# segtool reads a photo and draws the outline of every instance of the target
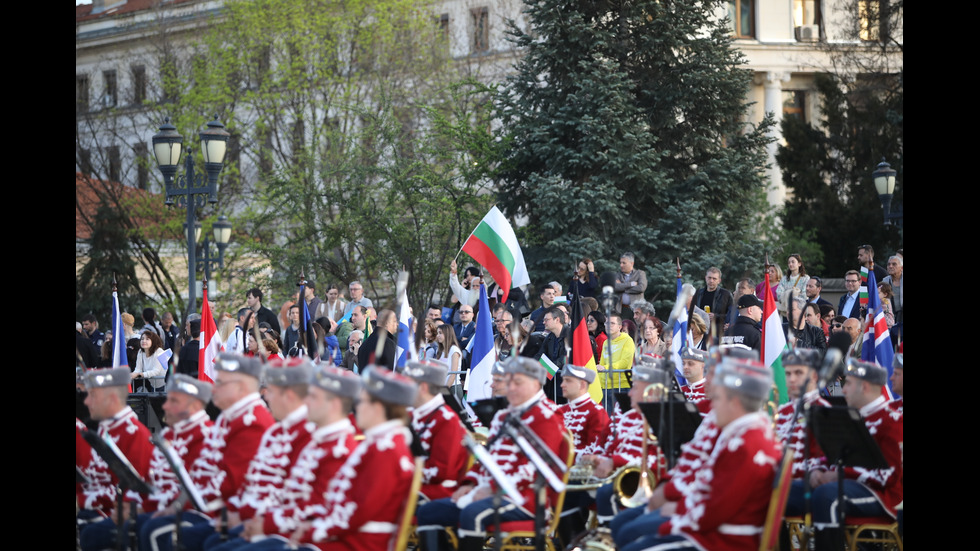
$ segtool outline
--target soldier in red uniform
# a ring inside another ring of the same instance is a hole
[[[414,404],[417,393],[417,384],[408,378],[379,367],[370,367],[363,372],[363,387],[356,408],[357,423],[365,437],[329,483],[321,514],[316,514],[309,528],[296,536],[295,540],[307,547],[311,544],[322,551],[342,550],[369,551],[388,549],[407,501],[414,469],[414,462],[409,448],[410,436],[406,424],[408,417],[407,408]]]
[[[204,547],[210,551],[227,551],[249,545],[249,540],[262,541],[262,536],[269,536],[261,546],[268,548],[282,548],[288,545],[289,538],[302,526],[306,526],[318,514],[323,514],[327,485],[356,447],[355,430],[348,417],[361,388],[361,378],[352,371],[326,366],[313,370],[306,399],[307,417],[315,428],[307,445],[299,452],[279,493],[278,504],[269,506],[265,511],[244,522],[244,530],[240,537],[221,544],[210,538]]]
[[[131,374],[128,368],[91,370],[85,374],[85,383],[88,393],[85,403],[93,420],[99,420],[98,433],[101,439],[110,439],[143,479],[148,479],[153,446],[150,441],[150,432],[138,419],[135,412],[127,404]],[[110,533],[116,516],[114,511],[118,480],[103,459],[89,450],[88,463],[81,468],[90,481],[81,488],[81,495],[76,494],[80,509],[80,542],[86,549],[98,544],[100,539],[86,533],[91,529],[97,526],[108,527]],[[121,512],[124,520],[129,516],[130,502],[141,502],[141,496],[133,492],[127,492],[125,499],[126,505]],[[104,519],[106,524],[99,522],[91,525],[91,519]],[[80,434],[77,422],[75,431]]]
[[[420,492],[420,503],[452,496],[467,470],[468,453],[461,443],[466,431],[458,416],[445,402],[440,388],[445,387],[448,369],[444,364],[431,361],[407,362],[403,373],[418,383],[418,395],[411,414],[411,423],[426,458]]]
[[[555,405],[546,398],[542,389],[547,374],[540,363],[521,357],[512,357],[506,361],[508,408],[497,412],[491,424],[487,450],[504,474],[509,477],[525,501],[522,506],[503,496],[500,511],[501,521],[533,520],[536,506],[533,485],[536,474],[534,466],[503,427],[513,415],[538,437],[556,455],[560,455],[565,429],[562,417]],[[475,463],[466,476],[459,489],[449,498],[433,501],[420,507],[417,515],[420,537],[423,548],[432,551],[443,548],[443,530],[446,526],[457,528],[460,538],[459,547],[461,551],[483,550],[487,528],[494,518],[493,495],[496,483],[480,463]]]
[[[694,486],[696,475],[708,462],[721,431],[717,424],[715,415],[710,409],[711,400],[704,400],[708,410],[692,439],[681,447],[681,453],[674,468],[662,479],[662,483],[655,489],[646,507],[629,509],[618,514],[611,524],[612,535],[618,547],[623,548],[642,537],[657,533],[659,526],[669,519],[670,513],[664,514],[662,509],[667,504],[666,510],[676,510],[676,504],[685,499]],[[710,395],[712,379],[722,373],[732,363],[718,360],[743,359],[758,362],[758,353],[743,345],[716,347],[706,363],[704,391]]]
[[[605,409],[594,401],[588,393],[589,385],[596,380],[596,371],[569,364],[563,366],[561,387],[567,402],[559,406],[566,428],[573,434],[575,449],[576,461],[584,455],[603,453],[603,439],[610,424],[609,416]],[[563,542],[568,542],[575,535],[584,530],[588,515],[588,500],[583,492],[567,493],[559,530]]]
[[[902,449],[904,438],[902,413],[890,407],[881,390],[888,377],[885,368],[866,362],[851,360],[847,367],[843,389],[848,406],[858,409],[870,433],[878,445],[889,466],[885,469],[870,470],[862,468],[844,467],[845,514],[867,517],[888,516],[896,518],[896,507],[903,501],[903,472]],[[839,524],[838,486],[836,468],[811,472],[810,478],[813,488],[813,516],[817,549],[834,549],[843,547],[843,531]]]
[[[211,430],[197,459],[188,465],[188,473],[206,503],[212,504],[213,515],[243,486],[249,461],[254,457],[264,433],[275,422],[258,393],[264,366],[253,358],[222,353],[214,363],[217,371],[211,401],[223,411]],[[166,508],[158,510],[140,529],[140,549],[171,550],[175,525],[175,504],[167,504]],[[189,509],[182,514],[182,522],[193,525],[211,522],[211,515]],[[201,546],[201,542],[182,542]],[[182,528],[181,536],[189,531]]]
[[[646,536],[620,549],[627,551],[646,549],[656,550],[699,549],[746,551],[758,549],[773,481],[782,451],[774,440],[769,417],[760,411],[769,393],[772,382],[771,371],[760,363],[751,361],[726,360],[726,366],[715,375],[709,390],[716,422],[721,431],[706,463],[696,473],[692,485],[682,501],[669,503],[661,508],[662,513],[671,517],[660,526],[658,536]]]
[[[283,360],[276,358],[266,366],[265,375],[266,390],[265,397],[273,417],[278,421],[266,430],[245,475],[245,482],[228,501],[228,536],[242,544],[246,542],[238,538],[244,529],[243,522],[262,514],[266,509],[276,506],[281,502],[282,484],[297,456],[310,439],[313,427],[308,422],[305,401],[313,368],[309,360],[302,357]],[[213,547],[221,543],[224,537],[209,524],[202,523],[185,530],[185,549],[192,551]]]
[[[705,416],[710,409],[710,400],[706,398],[704,370],[707,357],[707,351],[689,347],[683,350],[681,355],[682,363],[682,373],[687,383],[681,387],[686,399],[698,406],[699,411]]]
[[[645,355],[632,371],[633,384],[629,392],[632,406],[630,410],[620,416],[616,423],[607,429],[605,446],[601,452],[581,457],[583,462],[590,462],[595,465],[594,476],[598,478],[606,478],[616,470],[625,466],[640,466],[644,445],[647,449],[648,467],[659,478],[664,475],[659,447],[652,438],[647,440],[645,445],[644,418],[638,404],[645,401],[659,401],[662,397],[667,381],[666,363],[664,359]],[[598,522],[608,524],[619,511],[619,505],[613,483],[608,483],[597,490],[595,499]],[[644,393],[653,385],[659,385],[660,389],[650,397],[644,397]]]

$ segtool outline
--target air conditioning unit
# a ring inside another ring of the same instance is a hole
[[[820,30],[818,25],[804,25],[795,27],[795,32],[797,41],[804,42],[816,42],[820,40]]]

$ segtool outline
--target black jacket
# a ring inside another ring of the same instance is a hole
[[[731,326],[722,339],[722,344],[727,345],[738,344],[742,344],[757,351],[761,351],[761,330],[757,327],[757,322],[746,316],[739,316],[734,324]]]

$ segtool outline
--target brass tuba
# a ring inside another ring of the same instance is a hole
[[[652,495],[657,482],[657,475],[649,469],[648,444],[657,442],[656,437],[651,434],[651,430],[647,418],[643,414],[643,442],[640,467],[627,467],[619,471],[614,482],[614,487],[621,504],[625,508],[633,508],[645,505]],[[648,385],[644,391],[641,400],[645,402],[651,397],[658,393],[661,400],[667,399],[667,387],[659,383]],[[659,446],[656,461],[659,464]]]

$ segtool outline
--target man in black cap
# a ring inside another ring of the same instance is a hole
[[[846,514],[864,517],[896,516],[896,508],[903,500],[903,414],[890,407],[882,391],[888,376],[884,368],[867,362],[852,360],[848,364],[843,389],[848,406],[857,409],[888,464],[889,468],[872,470],[846,467],[844,471],[844,487]],[[833,549],[842,548],[844,540],[843,530],[839,524],[838,482],[836,469],[811,472],[810,477],[813,494],[813,522],[816,529],[816,545],[818,549]]]
[[[759,326],[763,312],[763,301],[753,294],[740,296],[737,304],[739,315],[735,322],[728,330],[722,340],[722,345],[733,345],[737,344],[744,345],[756,351],[761,351],[762,338]]]

